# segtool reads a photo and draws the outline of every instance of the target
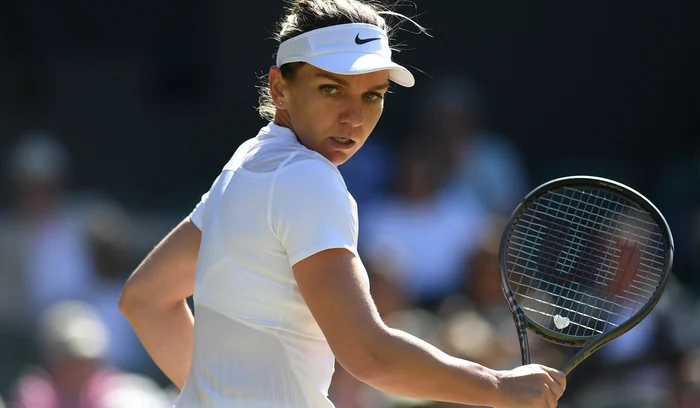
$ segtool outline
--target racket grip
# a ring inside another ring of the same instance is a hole
[[[521,351],[522,361],[522,365],[528,365],[531,361],[527,331],[525,320],[524,312],[518,308],[513,315],[515,322],[518,337]]]

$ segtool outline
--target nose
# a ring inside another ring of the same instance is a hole
[[[351,101],[347,101],[345,108],[342,112],[340,120],[342,124],[348,124],[354,128],[358,127],[362,125],[364,121],[364,112],[363,107],[361,102]]]

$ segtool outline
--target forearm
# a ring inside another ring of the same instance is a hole
[[[183,387],[188,376],[194,345],[194,317],[185,300],[169,309],[163,309],[143,307],[123,313],[129,321],[144,347],[155,363],[179,389]]]
[[[390,335],[377,354],[379,375],[369,377],[367,383],[385,392],[412,398],[480,406],[495,406],[499,400],[497,372],[478,364],[450,356],[429,344],[402,331],[390,329]]]

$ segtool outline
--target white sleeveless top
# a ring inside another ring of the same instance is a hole
[[[334,369],[335,359],[324,336],[301,296],[291,268],[297,262],[324,249],[345,248],[356,254],[358,230],[357,207],[336,167],[324,157],[300,144],[291,130],[271,123],[262,129],[258,135],[242,144],[191,214],[191,220],[203,231],[194,293],[195,311],[195,341],[193,358],[187,382],[175,403],[176,408],[322,408],[333,407],[327,396]]]

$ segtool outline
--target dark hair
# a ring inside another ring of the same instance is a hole
[[[384,30],[390,38],[394,27],[387,22],[386,18],[396,17],[414,24],[421,32],[425,32],[424,28],[420,26],[411,19],[395,11],[375,0],[288,0],[285,14],[277,24],[274,38],[280,43],[297,36],[313,30],[340,24],[362,23],[375,25]],[[261,78],[259,105],[257,109],[262,118],[270,121],[274,119],[276,108],[271,98],[268,80],[266,75]],[[287,63],[280,67],[282,77],[289,81],[293,80],[296,72],[303,62]],[[399,3],[395,3],[392,7],[396,7]]]

